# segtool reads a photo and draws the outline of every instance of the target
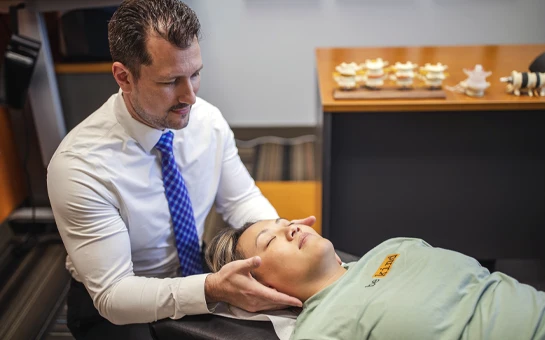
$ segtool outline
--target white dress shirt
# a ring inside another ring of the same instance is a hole
[[[144,323],[168,317],[179,318],[185,315],[208,313],[204,292],[205,274],[182,278],[176,277],[180,266],[173,233],[171,218],[163,184],[159,151],[153,148],[164,132],[147,126],[130,117],[120,90],[66,136],[53,156],[48,168],[48,192],[58,229],[68,253],[66,265],[72,276],[86,286],[100,314],[115,324]],[[239,158],[232,131],[218,109],[202,99],[198,98],[191,110],[188,127],[174,132],[173,151],[191,198],[198,232],[201,244],[205,219],[215,201],[218,210],[231,225],[238,227],[249,221],[279,217],[276,211],[262,195]]]

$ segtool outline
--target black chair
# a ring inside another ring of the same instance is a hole
[[[252,340],[256,339],[271,340],[279,340],[275,332],[272,323],[264,321],[253,321],[232,319],[224,317],[209,314],[201,315],[186,316],[178,320],[166,319],[150,324],[151,332],[154,338],[158,340],[182,339],[195,340]],[[360,258],[337,250],[337,253],[344,263],[356,261]]]
[[[540,55],[530,64],[529,68],[530,72],[539,72],[544,73],[545,71],[545,52]]]

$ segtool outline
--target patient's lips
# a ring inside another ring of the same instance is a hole
[[[306,242],[308,238],[308,237],[313,236],[311,233],[305,232],[306,233],[302,233],[299,238],[299,249],[303,248],[302,247]]]

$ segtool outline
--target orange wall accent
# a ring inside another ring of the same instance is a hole
[[[22,174],[22,167],[18,156],[16,150],[10,119],[8,113],[5,108],[0,108],[0,223],[23,201],[26,192]]]
[[[264,196],[268,199],[275,208],[280,216],[289,220],[303,218],[312,215],[316,216],[317,220],[313,227],[317,232],[321,234],[321,182],[311,181],[284,181],[280,182],[256,182],[256,184],[262,192]]]

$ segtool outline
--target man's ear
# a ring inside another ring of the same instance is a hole
[[[112,71],[114,78],[124,93],[128,93],[132,92],[134,84],[134,79],[132,74],[122,63],[118,62],[114,62],[112,65]]]

